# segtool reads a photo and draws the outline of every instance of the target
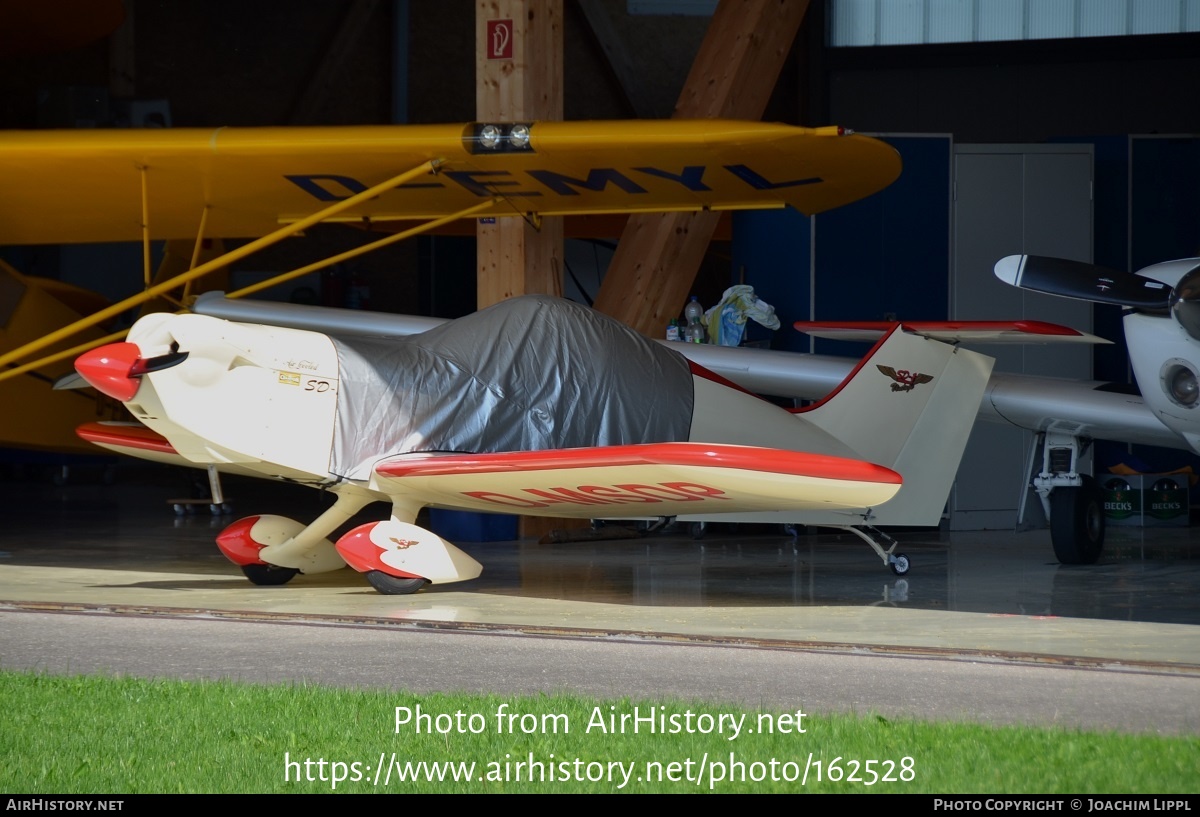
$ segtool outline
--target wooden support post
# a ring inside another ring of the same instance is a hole
[[[715,118],[760,119],[809,5],[807,0],[720,0],[675,110],[674,118]],[[661,337],[669,320],[680,316],[720,214],[707,212],[633,215],[629,219],[594,306],[647,335]]]
[[[563,119],[562,80],[562,0],[478,0],[476,8],[477,50],[477,120],[485,123]],[[561,218],[544,218],[538,228],[516,218],[501,218],[492,223],[480,223],[477,228],[478,252],[477,304],[480,309],[515,295],[535,293],[561,295],[563,226]]]
[[[563,118],[562,77],[563,45],[562,0],[477,0],[476,13],[477,53],[477,120],[481,122],[552,121]],[[477,304],[480,309],[510,297],[525,294],[562,295],[563,223],[561,217],[543,218],[537,228],[523,220],[509,217],[479,223],[476,229],[478,261]],[[520,517],[520,535],[524,538],[539,537],[554,528],[587,525],[586,521]]]

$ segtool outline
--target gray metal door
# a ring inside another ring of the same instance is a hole
[[[1009,254],[1039,254],[1092,262],[1093,239],[1093,154],[1091,145],[956,145],[955,150],[955,189],[950,317],[954,319],[1033,319],[1063,324],[1088,333],[1092,330],[1092,308],[1090,303],[1027,292],[1001,283],[992,272],[996,262]],[[1017,511],[1025,488],[1032,433],[977,421],[960,469],[950,504],[950,527],[955,530],[1012,529],[1017,521]],[[1092,378],[1092,349],[1085,346],[990,346],[979,349],[997,358],[995,371],[1085,379]],[[1038,503],[1027,503],[1026,521],[1032,512],[1041,518]]]

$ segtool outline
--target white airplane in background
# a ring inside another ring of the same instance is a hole
[[[1200,257],[1159,262],[1133,274],[1067,259],[1017,254],[1001,259],[995,266],[996,277],[1008,284],[1032,291],[1124,307],[1123,327],[1130,361],[1140,395],[1064,394],[1057,409],[1048,406],[1038,431],[1045,432],[1043,469],[1033,480],[1034,487],[1055,512],[1070,514],[1081,544],[1073,550],[1066,540],[1059,556],[1077,554],[1080,562],[1094,562],[1102,544],[1103,520],[1094,479],[1076,473],[1077,456],[1092,439],[1105,439],[1200,452]],[[1120,425],[1114,429],[1109,419],[1120,417]],[[1051,515],[1052,531],[1060,530]],[[1099,539],[1089,534],[1099,527]],[[1061,545],[1056,535],[1055,548],[1058,554]],[[1061,499],[1064,485],[1069,493]]]
[[[89,423],[80,435],[108,449],[153,459],[217,467],[319,487],[336,495],[336,504],[309,525],[276,516],[256,516],[234,522],[217,537],[220,548],[256,584],[282,584],[296,575],[352,566],[383,594],[412,593],[426,585],[475,578],[480,563],[414,521],[424,506],[584,519],[744,519],[775,512],[802,524],[839,528],[859,535],[898,576],[909,572],[909,560],[876,525],[932,526],[940,520],[993,360],[895,326],[827,401],[805,409],[785,410],[714,375],[678,353],[589,308],[549,296],[523,296],[408,336],[333,335],[272,325],[237,323],[197,314],[147,316],[136,322],[126,341],[93,349],[76,360],[77,371],[94,387],[124,404],[142,427]],[[327,537],[368,504],[390,502],[391,519],[359,526],[332,542]]]
[[[1187,258],[1157,263],[1131,274],[1077,261],[1033,255],[1014,255],[997,262],[995,272],[999,279],[1018,288],[1099,303],[1121,305],[1125,310],[1123,324],[1133,374],[1150,411],[1174,436],[1169,447],[1184,448],[1200,454],[1200,332],[1200,258]]]

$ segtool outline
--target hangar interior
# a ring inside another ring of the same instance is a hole
[[[547,15],[561,51],[557,68],[531,68],[534,97],[521,112],[543,110],[566,120],[666,118],[695,107],[693,77],[702,57],[740,72],[728,96],[761,97],[761,112],[747,117],[810,126],[834,124],[883,139],[901,154],[905,168],[899,182],[863,201],[811,217],[792,212],[735,212],[697,252],[678,251],[671,299],[634,312],[649,335],[648,315],[677,315],[689,293],[712,305],[731,284],[746,283],[775,308],[785,328],[774,333],[750,329],[752,342],[778,349],[856,356],[868,347],[810,338],[788,329],[795,320],[1043,320],[1062,323],[1116,342],[1109,348],[992,348],[1000,372],[1131,382],[1119,309],[1002,286],[991,272],[997,259],[1016,254],[1060,256],[1127,271],[1200,252],[1200,9],[1182,0],[1174,7],[1178,28],[1167,33],[1075,36],[1082,11],[1059,35],[990,42],[830,45],[838,0],[794,3],[795,32],[773,58],[777,76],[735,51],[737,36],[713,30],[712,21],[760,15],[754,36],[769,41],[770,3],[609,0],[447,0],[435,4],[395,0],[359,0],[353,4],[203,3],[126,0],[123,23],[108,35],[63,51],[21,54],[11,45],[0,80],[0,128],[314,125],[470,122],[499,105],[481,79],[480,33],[485,19],[530,11]],[[484,251],[473,227],[420,237],[302,280],[265,298],[454,318],[491,299]],[[945,527],[951,531],[1013,531],[1029,465],[1030,432],[977,427],[957,479]],[[0,247],[0,256],[27,274],[74,283],[116,300],[142,287],[138,244]],[[606,282],[625,223],[568,226],[556,285],[562,293],[590,305],[613,296]],[[230,281],[251,282],[364,240],[352,231],[323,226],[235,264]],[[1200,465],[1189,452],[1103,443],[1090,452],[1090,468],[1130,461],[1159,472]],[[556,89],[537,86],[537,69],[558,77]],[[1129,0],[1117,12],[1131,19],[1135,3]]]

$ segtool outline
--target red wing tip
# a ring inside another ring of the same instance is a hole
[[[688,467],[713,467],[885,484],[902,484],[902,476],[892,469],[859,460],[827,455],[758,447],[680,442],[574,449],[562,449],[455,455],[387,460],[376,464],[375,472],[390,477],[437,476],[506,472],[561,470],[596,467],[613,468],[647,465],[676,465]]]
[[[1056,324],[1040,321],[1023,321],[1016,321],[1015,325],[1020,331],[1032,334],[1052,335],[1063,336],[1082,336],[1083,333],[1072,328]]]
[[[96,444],[162,453],[176,454],[176,451],[166,438],[145,426],[133,425],[118,425],[93,422],[78,427],[75,432],[80,438]]]
[[[822,330],[871,331],[884,332],[899,324],[911,331],[917,332],[954,331],[998,332],[1018,332],[1034,335],[1080,337],[1083,333],[1070,327],[1037,320],[1023,320],[1001,321],[974,320],[948,321],[798,321],[792,325],[799,331]]]

